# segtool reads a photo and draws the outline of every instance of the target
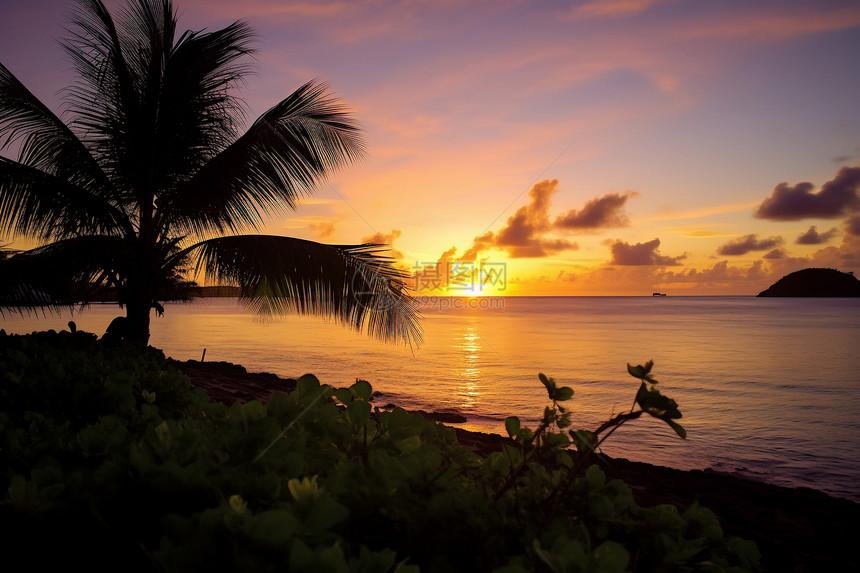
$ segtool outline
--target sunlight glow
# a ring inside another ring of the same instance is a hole
[[[456,392],[459,401],[458,408],[471,408],[476,406],[477,400],[481,393],[480,388],[480,378],[481,374],[480,361],[480,355],[482,348],[480,341],[480,336],[474,326],[468,325],[462,332],[460,339],[454,344],[454,348],[461,356],[463,365],[459,372],[458,378],[460,382]]]

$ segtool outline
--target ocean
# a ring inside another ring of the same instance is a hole
[[[192,303],[167,305],[164,317],[152,319],[150,344],[179,360],[201,359],[241,363],[251,371],[267,371],[291,378],[310,372],[332,386],[346,386],[361,377],[383,394],[375,399],[380,406],[392,403],[401,407],[460,413],[468,419],[463,428],[504,434],[504,419],[513,414],[534,428],[548,400],[538,377],[539,371],[576,390],[570,405],[574,429],[593,429],[612,415],[631,409],[639,381],[629,376],[626,365],[654,360],[653,374],[661,391],[678,402],[688,439],[682,440],[663,422],[643,418],[621,427],[601,448],[607,455],[684,469],[709,469],[779,485],[812,488],[860,502],[860,299],[669,297],[543,297],[425,298],[422,321],[425,343],[416,349],[379,342],[319,318],[291,316],[263,321],[248,313],[233,299],[203,299]],[[93,305],[79,313],[42,317],[4,316],[0,328],[15,333],[64,328],[71,317],[80,329],[101,334],[120,310],[114,305]]]

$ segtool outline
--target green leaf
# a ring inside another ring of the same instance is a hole
[[[252,538],[272,548],[277,548],[281,547],[289,541],[297,530],[298,523],[294,516],[288,511],[282,510],[266,511],[253,517],[248,526],[248,532]]]
[[[281,391],[276,391],[271,396],[266,404],[267,410],[272,416],[279,416],[288,415],[293,404],[290,400],[288,394]]]
[[[349,405],[353,400],[353,393],[350,389],[346,388],[339,388],[334,391],[334,395],[341,403],[345,405]]]
[[[568,412],[558,417],[556,423],[559,429],[563,429],[571,425],[570,416],[570,412]]]
[[[570,440],[566,435],[562,434],[551,433],[546,435],[545,440],[546,445],[551,448],[562,448],[566,447],[570,444]]]
[[[637,403],[643,410],[647,408],[647,403],[649,392],[646,383],[642,382],[638,391],[635,399]]]
[[[372,396],[372,387],[370,383],[364,380],[357,380],[356,383],[349,387],[355,396],[365,401],[370,401]]]
[[[553,395],[556,389],[556,384],[553,378],[547,378],[543,373],[539,373],[539,378],[547,390],[550,399],[553,399]]]
[[[643,379],[647,377],[650,372],[653,366],[653,360],[649,360],[645,365],[641,365],[633,366],[628,363],[627,368],[630,375],[636,378]]]
[[[245,417],[247,421],[256,422],[265,419],[267,415],[266,406],[257,400],[252,400],[252,401],[245,403],[243,407]]]
[[[494,476],[498,476],[506,474],[509,467],[509,462],[505,454],[505,453],[497,451],[489,454],[480,462],[482,470],[486,475]]]
[[[321,385],[318,379],[312,374],[305,374],[298,379],[297,384],[297,390],[300,397],[307,398],[316,397],[320,390]]]
[[[630,560],[630,553],[620,544],[613,541],[605,541],[596,548],[593,553],[593,557],[601,573],[621,573],[625,571]]]
[[[569,433],[573,439],[578,451],[583,452],[592,451],[597,443],[597,437],[593,432],[586,430],[571,430]]]
[[[759,570],[760,566],[761,554],[755,542],[735,537],[729,537],[726,542],[727,547],[740,561],[742,567],[751,570]]]
[[[373,572],[375,571],[386,572],[391,570],[395,563],[397,555],[395,551],[388,549],[376,552],[369,550],[365,545],[360,546],[359,561],[359,571],[364,572]]]
[[[350,423],[354,426],[363,426],[365,422],[369,419],[371,411],[371,406],[369,403],[357,400],[352,402],[348,405],[346,410]]]
[[[349,516],[349,512],[348,508],[337,502],[331,496],[327,495],[320,498],[318,502],[314,504],[309,513],[305,524],[307,527],[318,532],[322,532],[343,521]]]
[[[670,419],[665,419],[666,423],[677,433],[677,435],[683,439],[686,439],[686,430],[679,424]]]
[[[27,506],[31,501],[35,499],[38,488],[36,484],[28,481],[25,477],[19,474],[15,474],[11,479],[10,484],[7,491],[7,495],[13,505],[17,509]]]
[[[519,418],[515,416],[512,416],[505,419],[505,427],[508,434],[511,438],[516,439],[520,431],[521,425]]]
[[[422,442],[420,436],[414,435],[407,438],[398,441],[394,444],[402,454],[407,454],[412,452],[416,450],[421,446]]]
[[[574,390],[570,387],[565,386],[560,388],[556,389],[551,398],[556,401],[566,401],[572,398],[574,394]]]
[[[349,573],[349,566],[344,555],[342,547],[338,542],[333,545],[322,549],[317,548],[317,560],[315,564],[316,570],[334,573]]]
[[[407,558],[397,564],[394,573],[420,573],[420,568],[418,565],[408,564],[407,562],[408,558]]]
[[[585,476],[590,489],[596,490],[602,488],[605,483],[605,475],[597,465],[590,465],[586,471]]]

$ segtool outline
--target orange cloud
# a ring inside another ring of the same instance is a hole
[[[697,218],[730,213],[746,211],[756,206],[756,202],[748,202],[736,204],[723,205],[688,211],[675,213],[671,212],[664,213],[648,218],[647,220],[659,221],[664,220],[686,219]]]
[[[287,20],[292,19],[323,19],[342,18],[348,16],[355,16],[357,7],[353,3],[341,1],[327,2],[320,1],[308,2],[269,2],[260,0],[244,1],[241,6],[241,15],[247,19]],[[198,9],[205,8],[210,14],[222,18],[235,18],[237,10],[235,3],[227,0],[207,0],[203,2],[193,0],[186,5],[198,4]]]
[[[536,235],[549,229],[550,225],[548,213],[551,196],[558,192],[558,180],[545,180],[535,184],[530,190],[528,194],[531,200],[529,204],[518,209],[515,214],[508,219],[504,228],[498,232],[495,241],[497,245],[516,248],[529,247],[540,250],[539,246],[534,245]]]
[[[309,224],[310,228],[315,232],[320,239],[325,239],[329,238],[333,235],[335,231],[337,226],[336,222],[332,221],[322,221],[324,222],[313,223],[313,222]]]
[[[619,17],[634,15],[638,14],[658,5],[667,3],[666,0],[599,0],[586,3],[573,9],[569,15],[572,19]]]
[[[667,229],[683,236],[695,238],[706,238],[728,236],[733,234],[728,232],[727,232],[702,229],[698,227],[671,227]]]
[[[646,266],[650,265],[663,266],[672,266],[681,265],[680,261],[687,257],[684,255],[673,257],[664,256],[658,253],[660,241],[657,237],[651,241],[644,243],[638,243],[634,245],[618,240],[611,245],[612,258],[610,264],[625,266]]]
[[[459,260],[475,261],[480,252],[495,248],[506,251],[511,258],[538,258],[564,251],[578,249],[577,244],[564,239],[552,239],[544,236],[554,228],[549,217],[550,198],[558,191],[558,180],[544,180],[535,184],[529,191],[530,202],[517,210],[515,214],[509,217],[504,227],[496,233],[489,231],[475,238],[472,245]]]
[[[776,12],[770,10],[753,8],[727,12],[725,17],[711,17],[709,21],[702,20],[695,26],[686,27],[679,32],[679,36],[697,38],[712,37],[735,38],[744,37],[756,40],[788,38],[809,34],[850,29],[860,25],[860,7],[854,6],[829,10],[823,7],[815,6],[815,8],[791,10],[782,9]]]
[[[402,231],[394,228],[390,233],[386,234],[379,232],[361,238],[360,243],[365,244],[369,244],[386,245],[390,247],[389,256],[394,259],[403,259],[405,254],[393,247],[393,242],[402,235]]]

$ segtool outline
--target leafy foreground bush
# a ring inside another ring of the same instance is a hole
[[[514,441],[484,459],[458,444],[452,429],[400,409],[385,412],[371,406],[371,385],[361,380],[349,388],[332,389],[307,374],[292,394],[275,393],[265,405],[257,401],[230,406],[209,402],[205,393],[169,365],[160,351],[106,346],[87,333],[45,333],[12,337],[0,331],[0,371],[3,505],[0,509],[8,562],[22,559],[34,567],[56,559],[97,569],[149,570],[322,571],[364,572],[491,571],[619,572],[624,571],[743,571],[757,569],[759,554],[753,543],[724,535],[713,512],[695,505],[682,513],[669,504],[645,509],[634,502],[629,488],[619,480],[608,481],[596,466],[585,467],[587,454],[572,455],[564,449],[573,441],[584,453],[599,444],[601,434],[645,413],[664,419],[682,435],[676,404],[652,388],[651,364],[629,368],[642,383],[633,409],[592,432],[562,432],[570,423],[563,405],[574,392],[541,375],[551,401],[540,426],[532,431],[510,417],[506,425]]]

